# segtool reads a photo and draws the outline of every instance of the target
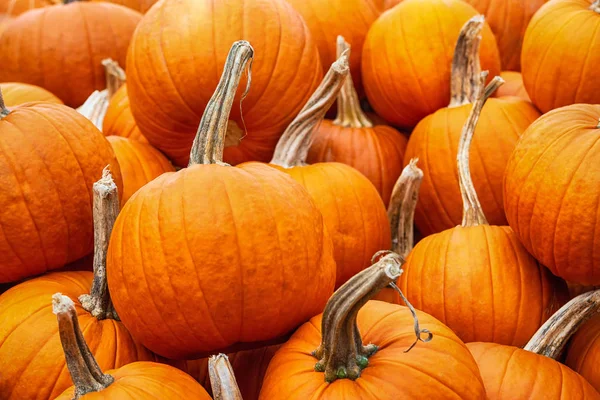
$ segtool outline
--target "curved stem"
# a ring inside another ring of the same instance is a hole
[[[467,120],[463,127],[459,143],[457,158],[460,190],[463,202],[463,215],[462,226],[465,227],[481,225],[488,223],[482,209],[474,187],[470,172],[469,159],[470,147],[475,131],[478,120],[484,105],[487,100],[498,87],[502,85],[504,81],[501,77],[497,76],[492,80],[488,86],[483,89],[488,73],[489,72],[485,71],[480,74],[480,81],[481,85],[479,90],[478,97],[474,104]]]
[[[590,7],[590,11],[591,10],[597,13],[600,13],[600,0],[594,0]]]
[[[228,55],[220,81],[214,93],[206,107],[191,149],[189,166],[197,164],[223,164],[223,153],[229,117],[237,89],[243,73],[248,67],[247,86],[242,96],[241,101],[245,98],[250,88],[251,82],[251,70],[254,50],[248,41],[240,40],[233,44]]]
[[[348,60],[350,52],[346,51],[333,63],[320,85],[297,116],[286,129],[276,146],[273,158],[271,163],[287,168],[305,164],[307,156],[312,140],[313,133],[321,122],[338,95],[340,90],[349,71]]]
[[[57,317],[59,329],[60,340],[64,351],[66,362],[68,368],[75,387],[75,400],[88,393],[100,391],[109,386],[114,381],[113,377],[102,372],[85,341],[79,325],[76,310],[73,302],[70,298],[59,293],[52,295],[53,312]]]
[[[423,179],[423,171],[417,167],[418,158],[412,158],[410,162],[403,170],[394,187],[388,208],[388,218],[390,223],[392,236],[392,251],[406,259],[406,258],[414,246],[414,215],[418,199],[419,190]]]
[[[337,116],[333,123],[338,126],[356,128],[369,128],[373,127],[373,123],[362,110],[358,96],[353,83],[352,77],[349,73],[341,89],[337,98]],[[344,52],[348,50],[348,58],[350,55],[350,45],[345,40],[343,36],[337,36],[337,58],[341,57]]]
[[[481,38],[480,34],[484,24],[484,15],[477,15],[466,22],[460,32],[455,48],[451,69],[451,99],[448,107],[457,107],[466,104],[473,103],[477,98],[481,84],[479,78],[481,72],[479,52]]]
[[[84,309],[100,320],[109,318],[117,320],[119,319],[111,300],[107,282],[106,271],[106,260],[110,236],[115,222],[119,213],[119,208],[118,189],[112,177],[109,167],[104,167],[102,178],[93,185],[94,254],[93,265],[94,277],[90,294],[80,295],[79,300]]]
[[[102,64],[105,70],[106,85],[108,92],[108,98],[111,99],[118,89],[125,83],[126,79],[125,71],[121,68],[117,62],[109,58],[102,60]]]
[[[564,347],[569,339],[577,330],[580,326],[598,312],[600,312],[600,290],[596,290],[581,294],[570,301],[556,312],[536,333],[524,348],[526,350],[555,359],[561,354]]]
[[[213,395],[214,400],[242,400],[242,396],[236,381],[233,369],[227,356],[221,353],[221,354],[211,356],[208,361],[208,369]]]
[[[3,98],[3,94],[1,88],[0,90],[0,120],[7,116],[10,112],[6,106]]]

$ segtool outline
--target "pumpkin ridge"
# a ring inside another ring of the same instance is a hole
[[[482,169],[485,185],[487,189],[492,195],[493,203],[496,210],[502,210],[501,203],[502,202],[498,202],[495,196],[490,179],[488,175],[488,171],[486,168],[483,156],[481,154],[481,149],[480,145],[477,140],[473,140],[470,151],[472,155],[474,152],[476,156],[479,160],[479,163]],[[473,149],[475,150],[473,153]]]
[[[94,61],[92,56],[93,52],[92,45],[91,35],[88,29],[88,22],[86,21],[86,17],[83,9],[80,4],[76,1],[71,7],[77,7],[82,19],[82,24],[86,33],[86,40],[85,41],[87,45],[88,50],[86,59],[87,58],[91,68],[91,75],[88,75],[88,79],[91,78],[92,86],[90,87],[96,87],[97,78],[96,73],[96,69],[94,65]],[[69,4],[65,4],[65,6],[69,6]]]
[[[486,247],[488,255],[488,266],[487,271],[490,277],[490,298],[493,300],[490,304],[491,318],[491,328],[492,336],[491,342],[494,342],[495,332],[495,305],[493,301],[494,297],[494,283],[493,276],[495,260],[493,259],[492,252],[490,246],[490,236],[487,231],[492,227],[483,225],[483,235],[485,238]],[[512,339],[514,343],[514,337],[518,328],[518,323],[516,328],[515,326],[515,332]],[[520,268],[518,268],[519,272],[519,282],[521,282],[520,275]],[[474,330],[473,332],[473,337],[476,337]],[[474,324],[473,329],[477,326]],[[519,313],[520,309],[516,311]],[[518,321],[518,314],[517,319]],[[515,255],[516,258],[516,252]]]
[[[581,90],[586,82],[584,79],[580,79],[576,90],[574,93],[574,98],[570,102],[571,105],[577,103],[576,99],[579,97],[580,90]],[[590,58],[592,52],[588,51],[586,55],[586,58],[582,65],[581,69],[578,76],[583,76]],[[594,44],[596,43],[598,36],[598,31],[600,28],[600,24],[596,24],[593,35],[591,36],[595,39],[590,43],[590,48],[594,48]],[[598,17],[595,15],[590,15],[586,23],[591,20]],[[583,22],[580,26],[584,26]]]
[[[498,389],[498,395],[497,393],[498,398],[501,398],[500,392],[501,393],[503,392],[502,388],[504,385],[506,381],[505,380],[506,375],[509,369],[510,363],[514,361],[518,349],[517,348],[513,348],[511,354],[506,363],[504,367],[504,372],[502,373],[500,381],[502,382],[499,388]]]
[[[516,311],[516,316],[515,320],[514,329],[511,336],[511,343],[515,343],[516,336],[519,329],[519,322],[521,318],[521,310],[523,298],[523,279],[522,274],[521,261],[518,256],[518,252],[512,239],[508,234],[506,230],[502,229],[503,233],[506,235],[508,243],[510,243],[510,247],[514,255],[515,260],[518,267],[517,270],[519,275],[518,279],[519,285],[519,301],[517,302],[520,306]],[[541,266],[538,271],[540,278],[542,274]],[[542,293],[543,295],[543,287],[542,280],[540,280]],[[539,326],[545,321],[542,320]],[[541,311],[543,317],[543,308]],[[543,299],[543,296],[540,297]]]

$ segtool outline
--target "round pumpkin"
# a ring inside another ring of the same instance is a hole
[[[178,166],[187,165],[191,146],[201,117],[216,86],[231,43],[240,39],[248,40],[256,50],[257,58],[252,70],[252,90],[240,105],[242,91],[237,95],[230,117],[224,161],[233,164],[251,160],[268,161],[279,137],[318,85],[323,75],[317,47],[299,13],[284,0],[186,0],[177,2],[162,1],[151,9],[140,24],[132,40],[127,60],[128,90],[132,113],[140,130],[152,145],[161,151]]]
[[[264,342],[284,335],[322,309],[333,289],[335,278],[335,265],[332,254],[332,245],[321,214],[306,191],[290,177],[266,165],[250,165],[240,168],[224,165],[222,158],[227,123],[236,89],[254,51],[247,41],[235,42],[227,59],[221,82],[205,111],[191,155],[191,165],[175,173],[164,174],[143,187],[124,206],[115,224],[108,255],[108,282],[113,301],[121,319],[136,339],[158,354],[171,358],[197,358],[223,348],[264,346]]]
[[[363,48],[362,73],[367,96],[375,111],[393,125],[412,128],[423,118],[448,104],[450,97],[450,84],[451,66],[456,42],[462,27],[469,19],[477,14],[474,8],[462,0],[405,0],[397,6],[385,13],[371,26]],[[500,73],[500,58],[492,31],[487,24],[483,28],[481,47],[481,63],[484,70],[489,70],[493,77]]]
[[[594,233],[600,229],[600,221],[596,212],[600,199],[600,148],[597,144],[600,133],[600,106],[579,104],[565,107],[547,113],[532,124],[522,136],[507,164],[504,181],[504,203],[508,222],[527,250],[556,275],[568,281],[585,285],[600,285],[600,267],[599,236]]]
[[[103,122],[102,129],[103,133],[107,136],[120,136],[141,142],[147,143],[146,139],[142,134],[137,125],[132,115],[127,90],[127,84],[123,84],[112,97],[109,102]]]
[[[600,43],[597,39],[597,33],[600,26],[600,2],[596,1],[590,6],[590,0],[550,0],[536,13],[529,24],[525,34],[521,56],[523,81],[533,103],[544,113],[556,108],[578,103],[600,104],[600,80],[597,79],[592,66],[600,62]]]
[[[0,88],[2,92],[3,99],[6,107],[11,107],[23,104],[29,102],[48,102],[58,104],[64,104],[60,99],[50,92],[38,86],[22,83],[10,82],[0,84]]]
[[[8,25],[0,37],[0,62],[4,66],[0,71],[0,81],[12,81],[29,83],[43,87],[56,95],[68,106],[75,107],[81,106],[94,90],[104,89],[106,84],[101,60],[111,58],[124,65],[130,39],[138,23],[141,19],[141,14],[122,6],[101,2],[75,2],[69,4],[52,6],[30,11],[18,17]],[[68,33],[61,29],[56,27],[68,27]]]
[[[528,102],[532,102],[524,86],[522,76],[520,72],[510,71],[504,71],[499,75],[504,79],[505,83],[498,89],[496,93],[496,97],[503,97],[512,96],[520,98]]]

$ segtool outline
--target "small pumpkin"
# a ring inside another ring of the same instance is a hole
[[[6,107],[11,107],[23,104],[29,102],[48,102],[58,104],[64,104],[61,100],[49,91],[38,86],[16,82],[0,83],[0,89],[1,89],[4,101]]]
[[[139,129],[133,117],[130,106],[129,99],[127,92],[127,84],[125,83],[120,87],[110,99],[103,121],[102,130],[105,136],[121,136],[144,143],[148,142]]]
[[[520,98],[528,102],[532,102],[524,86],[522,76],[520,72],[510,71],[504,71],[499,75],[504,79],[505,83],[498,89],[496,93],[496,97],[503,97],[512,96]]]
[[[523,134],[507,164],[504,180],[504,204],[508,221],[510,225],[528,251],[555,274],[570,282],[585,285],[600,285],[600,267],[599,236],[595,233],[600,227],[597,211],[600,200],[600,148],[597,144],[600,133],[600,105],[578,104],[557,109],[545,114],[532,124]]]

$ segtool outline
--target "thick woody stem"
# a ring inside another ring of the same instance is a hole
[[[414,215],[418,199],[419,191],[423,177],[423,171],[417,167],[418,159],[414,158],[410,162],[403,170],[394,187],[388,208],[388,218],[390,223],[392,236],[392,251],[406,259],[414,245]]]
[[[580,326],[597,313],[600,312],[600,290],[593,291],[584,293],[574,298],[556,312],[536,333],[524,348],[526,350],[555,359],[559,357],[570,337],[577,331]]]
[[[325,373],[325,381],[329,382],[346,378],[354,380],[360,376],[362,370],[368,366],[368,358],[377,351],[377,346],[373,344],[363,345],[362,339],[358,330],[356,319],[359,311],[369,299],[398,278],[402,272],[401,268],[403,260],[397,254],[389,253],[372,266],[360,272],[342,286],[332,295],[325,308],[322,319],[322,343],[312,354],[319,360],[315,366],[315,370]]]
[[[484,90],[484,84],[489,73],[485,71],[480,74],[480,82],[481,84],[478,97],[474,104],[467,120],[463,127],[459,143],[457,158],[460,190],[463,202],[463,215],[462,226],[465,227],[481,225],[488,223],[482,209],[474,187],[470,171],[469,160],[470,146],[474,135],[478,120],[484,105],[487,100],[504,81],[501,77],[496,76]]]
[[[10,112],[7,108],[4,101],[3,96],[1,89],[0,88],[0,120],[8,115]]]
[[[59,293],[52,295],[53,312],[57,317],[58,322],[60,339],[62,344],[68,369],[75,387],[75,395],[74,399],[78,399],[82,396],[88,393],[101,391],[112,384],[114,380],[112,376],[103,373],[97,363],[93,355],[89,350],[79,326],[76,310],[73,302],[70,298]]]
[[[354,128],[369,128],[373,127],[373,123],[362,110],[358,96],[353,83],[352,77],[349,73],[339,93],[337,100],[337,116],[334,122],[335,125]],[[350,46],[342,36],[337,36],[337,57],[339,58],[347,50],[350,57]]]
[[[96,90],[86,100],[83,105],[77,108],[77,111],[89,120],[100,130],[102,130],[104,117],[108,108],[109,98],[108,89],[100,91]]]
[[[247,85],[241,99],[242,102],[251,87],[251,68],[254,55],[254,50],[248,41],[240,40],[233,44],[228,55],[220,81],[212,97],[206,107],[191,149],[189,166],[197,164],[218,164],[223,165],[223,154],[229,118],[236,92],[243,74],[247,67],[248,71]]]
[[[349,70],[348,62],[349,54],[347,50],[333,63],[320,85],[313,94],[304,107],[284,132],[277,145],[271,163],[287,168],[295,166],[304,165],[307,157],[312,140],[313,134],[338,95],[346,77],[347,77]]]
[[[600,0],[594,0],[590,7],[590,11],[591,10],[597,13],[600,13]]]
[[[108,92],[108,98],[111,99],[118,89],[125,83],[126,79],[125,71],[121,68],[117,62],[109,58],[102,60],[102,65],[104,66],[106,79],[106,85]]]
[[[457,41],[453,58],[451,70],[451,99],[448,107],[457,107],[466,104],[473,103],[477,98],[481,84],[479,77],[481,72],[479,52],[481,38],[480,34],[484,24],[484,15],[477,15],[469,20],[462,28]]]
[[[119,213],[119,208],[118,189],[112,177],[109,167],[104,167],[102,178],[93,185],[93,210],[94,232],[94,254],[93,265],[94,277],[90,294],[80,295],[79,300],[84,309],[100,320],[109,318],[117,320],[119,319],[111,300],[107,282],[106,271],[106,260],[110,236],[115,222]]]
[[[213,395],[214,400],[242,400],[242,396],[236,381],[233,369],[226,355],[224,354],[218,354],[210,357],[208,361],[208,369]]]

